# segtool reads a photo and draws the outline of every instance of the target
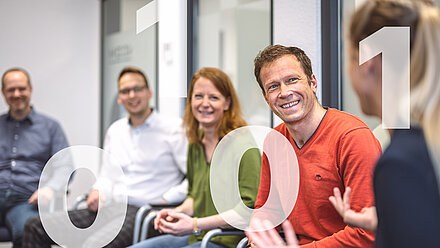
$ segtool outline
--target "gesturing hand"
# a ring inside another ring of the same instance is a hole
[[[377,217],[376,210],[375,206],[363,208],[360,212],[356,212],[350,209],[350,204],[349,202],[350,198],[351,188],[347,187],[344,193],[343,198],[339,189],[335,187],[334,190],[334,195],[329,197],[330,201],[337,211],[342,217],[345,223],[353,227],[358,227],[367,230],[371,231],[375,231],[377,227]]]
[[[282,225],[286,237],[287,245],[275,229],[270,229],[271,223],[267,220],[262,221],[258,219],[253,219],[252,222],[251,227],[245,231],[247,236],[251,243],[251,248],[279,248],[284,247],[291,248],[295,248],[299,247],[297,241],[293,228],[289,221],[285,220]]]

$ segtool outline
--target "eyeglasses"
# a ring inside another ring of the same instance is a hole
[[[145,84],[144,86],[136,86],[132,88],[128,88],[119,90],[119,93],[123,95],[128,95],[131,91],[135,91],[133,92],[137,93],[141,91],[146,88]]]

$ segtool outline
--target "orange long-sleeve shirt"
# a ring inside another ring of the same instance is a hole
[[[375,163],[382,151],[379,143],[366,124],[356,117],[334,109],[329,109],[315,132],[300,150],[289,133],[284,123],[274,128],[287,138],[293,147],[298,160],[300,182],[297,200],[293,209],[288,218],[299,238],[299,244],[303,247],[331,248],[340,247],[372,247],[374,242],[374,234],[360,229],[347,226],[328,200],[329,196],[333,194],[333,188],[338,187],[343,193],[348,185],[352,188],[350,203],[352,209],[359,212],[362,208],[374,205],[374,198],[372,186],[373,171]],[[264,153],[262,163],[259,191],[256,203],[256,208],[263,206],[268,196],[270,187],[270,171],[268,159]]]

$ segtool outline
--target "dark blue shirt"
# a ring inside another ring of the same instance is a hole
[[[420,128],[413,127],[409,130],[395,130],[389,146],[379,160],[375,170],[374,185],[378,218],[378,227],[376,233],[376,248],[385,248],[440,247],[440,195],[436,176],[423,133]]]
[[[47,161],[57,152],[64,148],[68,147],[68,143],[64,133],[58,122],[44,115],[37,113],[32,109],[29,115],[24,119],[20,121],[15,120],[7,113],[0,116],[0,190],[10,189],[29,194],[34,192],[38,186],[40,175]],[[54,177],[52,182],[48,182],[48,186],[56,188],[58,183]]]

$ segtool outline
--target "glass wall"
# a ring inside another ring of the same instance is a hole
[[[230,77],[238,93],[244,112],[248,124],[270,126],[271,124],[271,113],[262,95],[253,73],[253,61],[258,52],[271,43],[271,0],[199,0],[195,1],[197,9],[195,12],[196,16],[194,25],[195,39],[193,49],[193,73],[203,67],[216,67],[225,71]]]
[[[124,108],[117,103],[118,89],[117,79],[121,69],[127,66],[134,66],[141,69],[146,75],[151,89],[155,93],[157,86],[157,57],[156,53],[157,33],[156,34],[157,24],[152,26],[140,33],[136,35],[136,11],[150,2],[152,0],[105,0],[103,3],[103,29],[102,72],[102,114],[101,137],[104,137],[104,133],[112,122],[126,115]],[[156,94],[153,93],[153,98],[150,103],[153,107],[157,105]]]

